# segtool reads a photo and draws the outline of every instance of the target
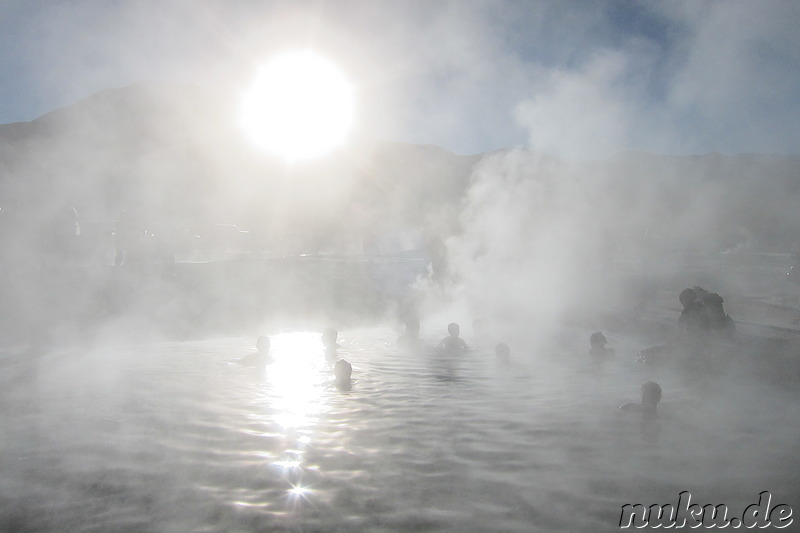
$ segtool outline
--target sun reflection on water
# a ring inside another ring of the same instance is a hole
[[[295,496],[300,496],[304,497],[309,494],[313,492],[311,489],[298,485],[288,490],[290,497]]]
[[[296,484],[292,484],[291,488],[287,492],[287,503],[291,509],[295,509],[303,502],[310,502],[310,497],[314,491],[308,487],[303,485],[299,482]]]
[[[272,349],[274,362],[267,370],[266,383],[270,390],[271,406],[276,412],[275,420],[282,428],[300,428],[309,426],[320,412],[322,387],[325,377],[323,371],[325,363],[323,355],[323,348],[318,334],[303,332],[280,334],[273,338]]]
[[[271,336],[271,354],[273,361],[265,370],[263,385],[266,420],[277,426],[274,430],[286,444],[284,449],[271,464],[289,484],[287,491],[288,503],[293,508],[310,497],[313,491],[302,484],[306,449],[311,445],[314,428],[324,407],[326,386],[330,380],[330,371],[319,332],[292,332]]]

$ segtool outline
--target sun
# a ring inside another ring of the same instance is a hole
[[[242,100],[240,123],[252,142],[260,148],[288,161],[296,161],[323,155],[343,145],[353,125],[354,117],[354,87],[330,61],[311,51],[285,52],[273,58],[258,69],[254,82],[245,93]]]

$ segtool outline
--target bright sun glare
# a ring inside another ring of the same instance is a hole
[[[353,123],[354,109],[354,91],[352,86],[332,63],[312,51],[285,53],[275,57],[260,68],[254,82],[244,95],[242,105],[241,125],[255,144],[266,151],[290,161],[302,160],[325,154],[344,144]]]

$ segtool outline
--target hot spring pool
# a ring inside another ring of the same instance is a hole
[[[498,370],[489,349],[479,348],[455,360],[432,352],[438,336],[425,337],[421,351],[403,352],[394,344],[399,332],[388,328],[341,332],[339,356],[352,362],[354,383],[350,391],[338,391],[334,385],[331,362],[324,357],[317,332],[289,332],[271,335],[274,361],[263,370],[242,366],[235,361],[254,350],[254,337],[105,347],[49,353],[31,360],[5,353],[0,368],[0,405],[3,415],[0,443],[0,517],[4,530],[35,531],[527,531],[618,531],[622,504],[677,503],[680,491],[690,491],[694,502],[726,505],[736,517],[766,489],[778,501],[799,509],[798,391],[775,388],[736,371],[704,383],[632,363],[632,354],[639,349],[632,340],[609,337],[618,359],[602,367],[590,366],[586,353],[588,332],[563,330],[549,342],[528,349],[512,346],[513,367]],[[621,414],[617,405],[638,399],[640,383],[653,379],[663,386],[658,438],[644,437],[637,418]]]

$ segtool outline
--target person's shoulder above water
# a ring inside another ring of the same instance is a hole
[[[269,337],[265,336],[260,336],[257,340],[256,347],[258,351],[244,357],[239,360],[239,364],[246,366],[259,366],[264,365],[272,361],[272,358],[269,352],[271,343]]]
[[[469,347],[464,340],[458,337],[448,336],[441,341],[439,346],[443,349],[449,352],[456,351],[464,351],[469,350]]]
[[[607,340],[603,333],[599,331],[590,334],[590,346],[589,355],[595,358],[603,358],[615,356],[615,350],[606,347]]]
[[[337,343],[338,335],[338,331],[333,328],[325,328],[322,333],[321,339],[326,350],[336,350],[342,347]]]
[[[696,291],[692,288],[685,288],[679,295],[679,300],[683,307],[678,320],[679,325],[682,331],[690,333],[695,333],[709,329],[710,326],[703,302],[698,296]]]
[[[351,376],[352,374],[352,365],[344,359],[339,359],[334,366],[335,383],[337,388],[341,390],[349,390],[352,386]]]
[[[449,352],[461,352],[469,350],[469,346],[459,337],[460,333],[460,326],[456,323],[450,323],[448,326],[448,331],[449,335],[440,341],[439,346],[438,344],[439,349]]]
[[[734,333],[736,328],[734,322],[729,315],[726,314],[723,304],[724,300],[718,293],[711,292],[695,285],[692,289],[703,306],[706,320],[706,326],[725,336],[730,336]]]
[[[643,418],[653,419],[658,418],[657,409],[657,404],[662,400],[662,388],[657,382],[648,381],[641,386],[641,404],[631,403],[626,403],[619,406],[619,409],[626,412],[640,413]]]

